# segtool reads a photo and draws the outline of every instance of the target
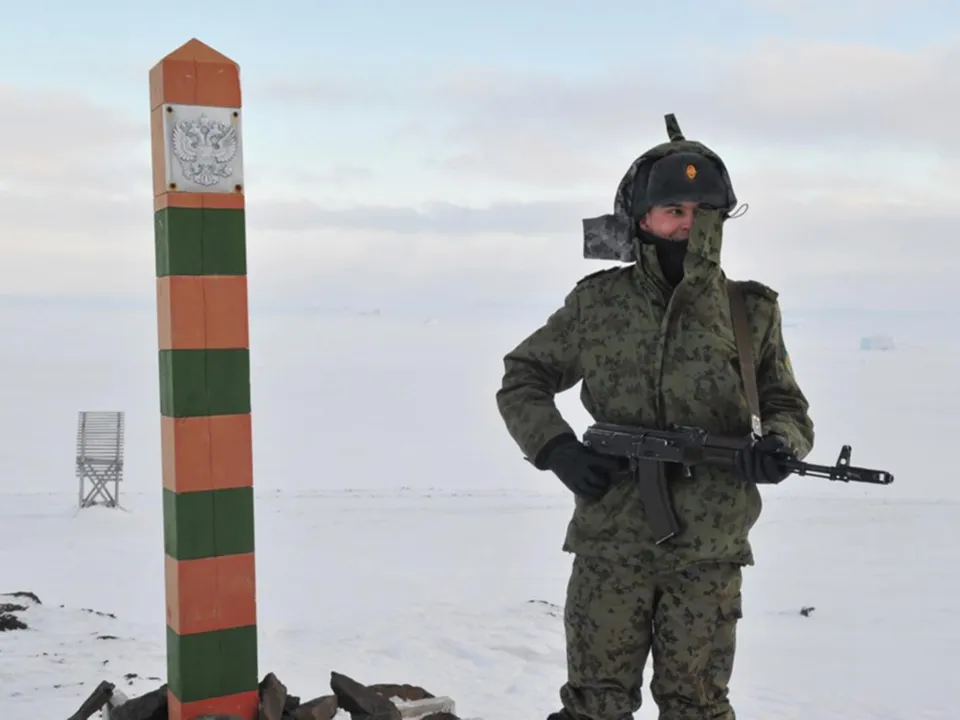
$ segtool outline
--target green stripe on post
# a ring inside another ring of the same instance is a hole
[[[248,626],[180,636],[168,627],[166,634],[168,686],[180,701],[186,703],[240,693],[258,687],[257,650],[257,626]]]
[[[163,488],[163,526],[165,552],[176,560],[193,560],[235,554],[252,553],[255,549],[254,512],[254,496],[252,487],[235,488],[179,493]]]
[[[250,369],[249,350],[242,348],[233,349],[187,350],[159,350],[160,402],[161,414],[168,417],[191,417],[215,415],[242,414],[251,412]]]
[[[247,271],[245,213],[244,209],[168,207],[156,212],[154,216],[156,267],[157,277],[176,275],[245,275]]]

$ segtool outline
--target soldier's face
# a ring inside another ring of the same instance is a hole
[[[698,203],[694,202],[683,202],[678,204],[652,207],[640,222],[641,228],[657,236],[667,239],[679,241],[687,240],[693,223],[694,213]]]

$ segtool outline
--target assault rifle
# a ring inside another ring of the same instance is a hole
[[[595,423],[586,430],[583,438],[584,444],[601,453],[627,459],[631,470],[638,479],[640,495],[656,543],[660,544],[680,534],[683,529],[673,507],[662,463],[675,463],[681,466],[684,476],[690,477],[690,466],[702,464],[733,467],[739,450],[753,444],[753,439],[710,434],[700,428],[684,426],[671,430],[662,430],[612,423]],[[836,464],[832,466],[808,464],[787,453],[778,454],[777,458],[784,468],[795,474],[825,478],[835,481],[888,485],[894,481],[893,475],[886,471],[850,466],[852,447],[844,444]]]

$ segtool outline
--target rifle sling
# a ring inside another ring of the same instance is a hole
[[[736,281],[727,280],[728,294],[735,338],[740,362],[741,375],[751,416],[751,430],[758,437],[762,435],[760,407],[750,326],[744,295],[741,287]]]

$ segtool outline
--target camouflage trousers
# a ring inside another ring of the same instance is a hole
[[[643,677],[648,655],[652,658],[651,696],[659,709],[659,720],[736,720],[727,694],[735,655],[737,622],[741,616],[742,567],[734,564],[706,565],[655,578],[639,569],[595,558],[576,556],[569,582],[565,610],[568,680],[559,691],[563,706],[578,720],[630,720],[641,706]]]

